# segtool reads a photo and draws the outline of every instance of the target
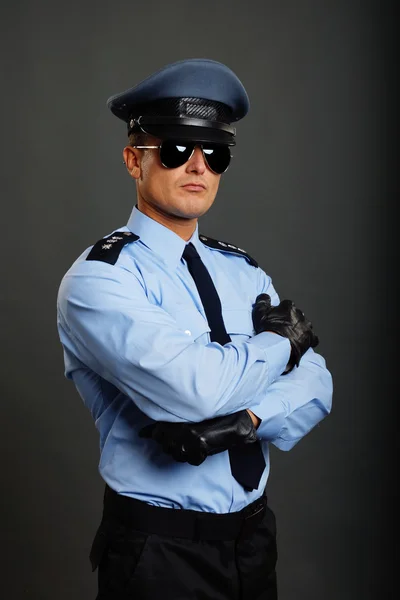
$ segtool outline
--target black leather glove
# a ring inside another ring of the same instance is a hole
[[[288,338],[291,344],[291,355],[287,366],[283,374],[289,373],[294,367],[299,365],[299,362],[304,353],[311,347],[315,347],[319,344],[319,339],[313,332],[311,323],[300,309],[296,308],[295,304],[290,300],[282,300],[278,306],[271,306],[271,299],[269,295],[264,293],[257,296],[252,312],[253,323],[254,329],[256,334],[267,331],[271,331]]]
[[[161,444],[164,452],[171,455],[177,462],[187,462],[198,467],[209,456],[226,450],[233,446],[252,443],[257,440],[256,430],[250,416],[245,409],[236,413],[203,421],[199,423],[181,423],[159,422],[146,426],[139,431],[139,436],[152,439]]]

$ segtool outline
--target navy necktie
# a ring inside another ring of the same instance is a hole
[[[223,321],[221,303],[216,289],[209,273],[192,243],[186,245],[182,257],[186,260],[189,271],[194,280],[202,302],[211,331],[210,336],[211,341],[215,341],[223,345],[232,340],[227,332]],[[242,446],[236,446],[229,449],[229,455],[232,475],[243,487],[250,491],[257,489],[266,464],[260,442],[256,441]]]

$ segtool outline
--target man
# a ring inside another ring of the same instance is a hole
[[[277,598],[275,520],[264,493],[269,471],[269,442],[288,451],[331,411],[332,381],[323,358],[312,349],[319,343],[310,322],[291,300],[280,301],[269,277],[241,247],[198,234],[198,220],[214,203],[222,173],[228,168],[236,132],[232,124],[245,116],[249,107],[247,93],[237,76],[226,66],[212,60],[192,59],[170,64],[129,90],[109,98],[108,107],[128,125],[129,144],[122,150],[125,166],[136,184],[137,202],[127,223],[84,251],[64,276],[58,294],[58,328],[64,351],[66,376],[73,380],[99,431],[101,453],[99,471],[106,484],[103,517],[89,553],[93,569],[98,569],[99,599],[176,600],[271,600]]]

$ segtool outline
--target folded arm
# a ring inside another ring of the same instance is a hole
[[[270,441],[283,450],[289,450],[330,412],[332,399],[332,377],[327,369],[324,358],[309,348],[301,357],[296,367],[288,373],[280,376],[270,384],[264,394],[259,398],[258,402],[229,416],[218,417],[193,426],[185,425],[175,428],[166,423],[159,423],[146,433],[164,445],[164,450],[173,454],[176,460],[188,460],[195,464],[200,464],[207,455],[223,451],[235,445],[250,443],[258,438]],[[279,304],[279,298],[269,278],[260,270],[263,284],[260,293],[270,292],[273,298],[273,305]],[[305,313],[300,312],[299,320],[303,318]],[[189,453],[184,448],[189,448]]]

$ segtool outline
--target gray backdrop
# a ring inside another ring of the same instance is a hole
[[[2,412],[1,459],[3,523],[0,595],[6,599],[83,600],[94,598],[96,585],[88,560],[89,547],[101,515],[103,484],[97,471],[98,437],[92,420],[70,382],[64,379],[62,355],[56,328],[56,293],[63,274],[84,249],[115,228],[125,224],[135,200],[134,187],[121,162],[126,136],[124,124],[111,115],[105,104],[107,97],[136,83],[166,63],[190,57],[212,58],[226,63],[239,75],[248,91],[252,107],[248,116],[238,126],[238,144],[214,206],[200,222],[200,231],[244,247],[271,276],[281,298],[291,297],[313,322],[321,341],[319,348],[335,380],[333,413],[288,454],[273,448],[269,498],[278,520],[280,600],[350,600],[386,597],[381,588],[390,575],[389,550],[379,534],[387,525],[388,478],[384,451],[390,417],[385,399],[389,354],[387,350],[389,324],[378,317],[377,303],[387,303],[386,236],[388,225],[387,79],[391,69],[388,59],[389,4],[356,0],[204,1],[139,2],[116,0],[107,3],[38,1],[9,3],[2,11],[2,137],[4,156],[1,165],[3,198],[1,316],[1,370]]]

